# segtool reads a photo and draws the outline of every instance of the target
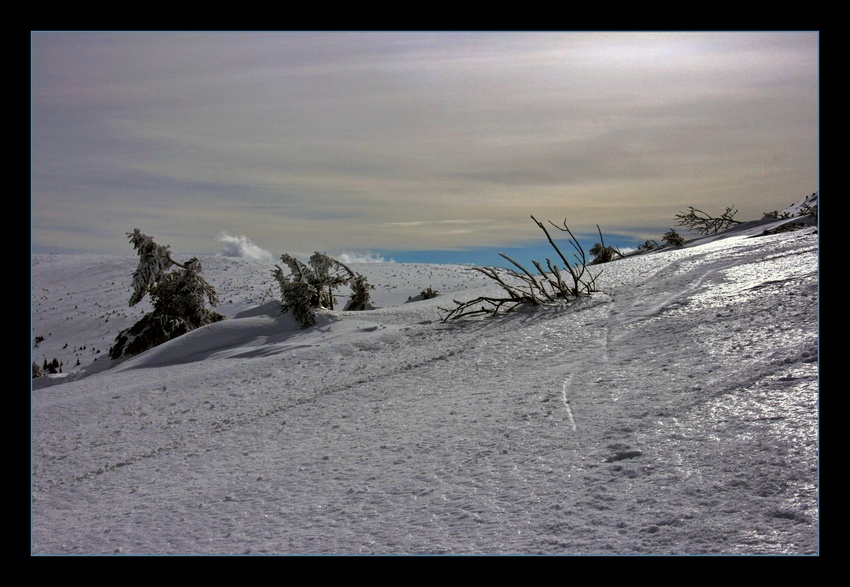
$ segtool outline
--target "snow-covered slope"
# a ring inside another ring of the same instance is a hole
[[[314,328],[303,330],[279,312],[269,266],[256,260],[204,258],[205,277],[219,290],[227,320],[197,330],[111,368],[105,355],[112,337],[146,310],[126,308],[135,257],[37,256],[33,259],[33,336],[43,335],[33,359],[60,357],[64,374],[34,381],[32,396],[32,552],[38,554],[319,554],[323,553],[662,554],[746,553],[807,554],[818,553],[818,234],[812,228],[760,237],[741,232],[679,249],[632,257],[600,266],[599,292],[590,299],[497,317],[441,323],[439,307],[502,290],[468,267],[369,263],[357,267],[375,286],[375,311],[325,313]],[[443,294],[435,299],[407,302],[428,286]]]

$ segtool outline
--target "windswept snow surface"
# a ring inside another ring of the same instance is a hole
[[[442,324],[439,308],[501,290],[481,274],[463,266],[365,264],[355,266],[376,286],[374,311],[325,313],[314,328],[303,330],[280,312],[267,264],[245,259],[204,259],[205,277],[218,288],[228,320],[204,327],[109,369],[106,351],[115,335],[145,311],[127,312],[134,258],[48,255],[33,257],[33,336],[51,330],[33,356],[51,359],[73,335],[69,348],[89,343],[104,351],[70,373],[34,380],[32,395],[32,553],[45,554],[818,554],[818,237],[815,228],[753,238],[764,225],[678,249],[635,256],[596,267],[601,291],[588,300]],[[405,302],[430,285],[442,295],[431,300]]]

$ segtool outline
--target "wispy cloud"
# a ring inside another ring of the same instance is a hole
[[[818,32],[720,33],[231,33],[37,32],[32,34],[32,187],[33,249],[46,252],[55,247],[110,253],[123,245],[123,232],[134,227],[168,238],[176,249],[203,251],[213,233],[250,234],[276,251],[439,249],[507,244],[529,239],[528,217],[569,218],[577,230],[621,226],[649,238],[684,205],[721,210],[734,203],[746,219],[782,207],[818,189]]]

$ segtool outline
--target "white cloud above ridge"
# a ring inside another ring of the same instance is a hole
[[[253,243],[245,236],[232,236],[223,231],[217,239],[222,245],[221,255],[227,257],[235,257],[259,260],[273,260],[274,256],[271,252],[264,249]]]
[[[336,259],[343,263],[349,264],[350,263],[392,263],[396,262],[392,258],[388,260],[382,256],[369,253],[343,252],[336,257]]]

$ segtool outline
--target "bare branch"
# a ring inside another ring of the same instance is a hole
[[[594,276],[586,270],[586,256],[581,246],[570,230],[565,221],[563,229],[553,224],[557,228],[570,235],[570,243],[576,251],[577,265],[570,264],[553,239],[543,223],[531,216],[532,220],[543,230],[549,242],[563,262],[572,279],[572,286],[566,283],[557,265],[546,259],[548,273],[538,261],[532,261],[540,274],[539,278],[520,264],[502,252],[498,254],[518,268],[519,272],[508,269],[503,270],[524,285],[514,285],[506,282],[494,267],[472,267],[497,282],[507,294],[507,297],[493,297],[483,296],[467,302],[455,301],[457,307],[452,310],[439,308],[446,313],[442,321],[446,322],[462,317],[484,314],[494,316],[501,310],[508,312],[523,304],[538,305],[569,301],[580,296],[587,296],[596,291],[595,282],[598,275]]]
[[[675,215],[678,220],[677,224],[699,234],[706,235],[714,234],[726,230],[732,226],[742,224],[744,222],[733,218],[738,211],[731,206],[726,208],[725,212],[720,217],[713,217],[701,210],[689,206],[686,213],[681,212]]]

